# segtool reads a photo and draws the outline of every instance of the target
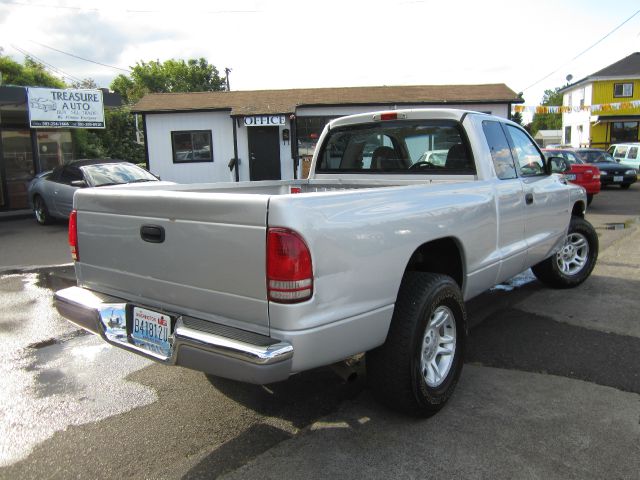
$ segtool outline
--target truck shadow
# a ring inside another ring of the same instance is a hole
[[[220,392],[227,397],[260,414],[270,417],[276,417],[290,422],[297,429],[303,428],[319,418],[335,411],[342,402],[355,398],[365,387],[365,382],[363,376],[358,377],[355,381],[346,382],[338,376],[328,367],[325,367],[296,374],[284,381],[267,385],[253,385],[213,376],[207,375],[208,381]]]

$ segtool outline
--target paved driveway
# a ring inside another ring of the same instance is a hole
[[[235,479],[302,478],[514,478],[637,479],[640,468],[640,333],[637,309],[640,284],[640,229],[605,230],[605,223],[625,223],[639,216],[640,186],[634,185],[631,190],[607,189],[595,199],[588,218],[597,226],[603,250],[593,276],[579,288],[563,291],[548,289],[524,275],[474,299],[468,306],[471,327],[467,360],[460,383],[451,401],[438,415],[426,420],[413,420],[386,410],[372,400],[362,381],[345,384],[326,368],[305,372],[281,383],[260,387],[214,378],[182,368],[168,368],[145,361],[81,333],[51,309],[51,291],[71,281],[72,267],[0,275],[0,360],[0,375],[4,379],[0,397],[0,478],[146,478],[191,479],[226,477]],[[65,225],[55,225],[52,231],[29,223],[22,232],[15,225],[30,219],[0,222],[0,230],[9,224],[15,232],[1,236],[19,245],[30,240],[38,247],[60,248],[61,257],[51,256],[53,263],[67,262]],[[14,264],[22,264],[36,258],[25,249]]]
[[[38,225],[32,215],[18,218],[0,218],[0,272],[10,270],[65,264],[70,263],[71,259],[67,241],[67,222],[59,221],[51,225],[43,226]]]

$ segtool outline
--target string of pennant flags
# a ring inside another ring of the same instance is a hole
[[[524,113],[524,112],[540,114],[550,114],[588,112],[594,113],[597,112],[606,112],[619,110],[640,109],[640,100],[636,100],[630,101],[612,103],[577,106],[544,106],[542,105],[534,106],[516,105],[512,107],[515,113]]]

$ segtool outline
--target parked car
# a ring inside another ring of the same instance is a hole
[[[633,143],[629,143],[613,144],[608,148],[607,152],[611,154],[615,161],[629,165],[637,169],[640,169],[640,143],[635,142]]]
[[[597,166],[587,164],[582,160],[571,150],[559,149],[542,149],[547,158],[560,157],[566,160],[570,166],[570,170],[563,174],[567,180],[583,187],[587,193],[587,202],[590,206],[594,195],[600,192],[601,188],[600,177],[601,174]]]
[[[102,159],[98,160],[80,160],[59,166],[50,171],[39,174],[30,183],[28,189],[28,197],[30,205],[34,212],[37,222],[42,225],[51,223],[54,218],[67,219],[71,213],[74,193],[79,189],[87,187],[101,187],[105,186],[146,182],[158,182],[158,178],[144,169],[123,160]]]
[[[614,159],[610,153],[599,149],[592,149],[584,148],[574,150],[575,154],[580,158],[587,163],[598,167],[600,171],[600,181],[602,186],[609,185],[618,185],[624,189],[628,189],[631,185],[637,181],[638,170],[624,163],[619,163]]]

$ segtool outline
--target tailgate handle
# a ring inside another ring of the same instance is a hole
[[[164,242],[165,238],[165,231],[163,227],[155,225],[145,225],[140,228],[140,234],[142,239],[147,242],[154,243],[160,243]]]

